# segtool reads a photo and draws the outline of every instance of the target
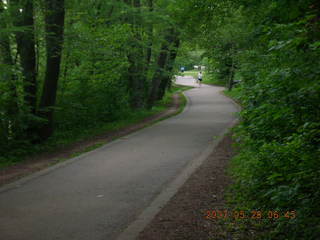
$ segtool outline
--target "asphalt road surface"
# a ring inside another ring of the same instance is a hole
[[[191,161],[199,156],[217,136],[221,135],[236,117],[237,109],[233,102],[221,94],[222,88],[204,85],[184,92],[188,99],[188,103],[184,112],[176,116],[117,140],[93,151],[54,167],[48,171],[43,171],[16,183],[13,187],[0,189],[0,239],[8,240],[111,240],[116,238],[152,201],[184,168]],[[194,85],[194,79],[190,77],[178,77],[177,83],[187,85]]]

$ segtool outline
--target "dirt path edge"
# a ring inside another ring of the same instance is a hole
[[[185,240],[189,239],[191,240],[198,239],[193,234],[192,238],[178,238],[178,234],[171,238],[167,233],[175,233],[178,225],[179,227],[182,223],[179,217],[183,215],[186,210],[190,211],[191,204],[180,204],[179,202],[175,202],[175,199],[183,196],[183,198],[187,200],[189,199],[187,190],[189,182],[194,179],[194,175],[202,169],[214,154],[215,152],[219,150],[220,145],[226,143],[226,138],[230,141],[231,137],[227,137],[228,134],[231,128],[238,124],[238,119],[236,119],[218,136],[217,140],[211,142],[201,155],[190,162],[174,180],[167,185],[164,189],[140,215],[115,239],[118,240],[165,240],[176,240],[181,239]],[[170,223],[163,226],[163,218]],[[225,165],[219,167],[223,172],[225,169]],[[193,182],[193,186],[197,185],[197,182]],[[206,177],[208,175],[202,175],[202,177]],[[193,189],[197,189],[197,187],[191,187]]]

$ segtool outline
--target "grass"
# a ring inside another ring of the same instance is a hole
[[[204,85],[205,84],[219,86],[225,87],[225,83],[218,80],[216,76],[213,74],[206,74],[203,80]]]
[[[196,80],[198,76],[198,72],[200,71],[194,70],[190,70],[188,71],[183,72],[185,73],[180,73],[181,76],[191,76],[195,78]]]
[[[203,75],[203,81],[201,81],[205,84],[220,86],[225,86],[225,83],[223,83],[219,82],[215,76],[211,74],[209,74],[205,71],[202,71]],[[196,80],[198,77],[199,70],[191,70],[189,71],[185,71],[183,74],[179,73],[183,76],[191,76],[195,78]]]
[[[128,112],[116,121],[109,122],[98,121],[94,126],[90,126],[87,128],[75,128],[69,131],[61,132],[63,131],[58,131],[47,141],[42,144],[34,145],[29,145],[22,148],[10,155],[0,157],[0,169],[6,167],[11,166],[23,161],[29,157],[46,152],[54,152],[60,149],[81,141],[88,140],[96,136],[107,134],[140,122],[148,117],[158,114],[166,110],[172,102],[172,97],[175,93],[179,93],[182,98],[178,113],[182,112],[186,104],[186,100],[182,92],[192,88],[187,86],[173,85],[171,89],[167,92],[162,100],[156,103],[154,107],[150,110],[143,109],[138,111],[132,111]],[[72,158],[86,152],[93,150],[105,144],[105,142],[99,142],[81,151],[72,154]],[[67,159],[61,159],[57,161],[63,161]],[[157,121],[165,119],[165,117]],[[153,123],[147,124],[149,125],[154,124]]]
[[[227,90],[224,90],[224,94],[229,97],[233,99],[240,105],[241,105],[240,99],[241,95],[241,87],[236,85],[237,86],[233,87],[231,91]]]

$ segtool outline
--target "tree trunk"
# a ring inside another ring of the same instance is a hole
[[[15,26],[19,27],[23,27],[26,29],[24,31],[20,31],[15,34],[16,36],[17,48],[20,59],[24,80],[24,96],[25,102],[29,108],[31,113],[35,114],[36,108],[36,95],[37,89],[36,74],[36,59],[35,42],[34,31],[33,8],[33,0],[18,1],[20,0],[11,0],[10,3],[14,9],[15,16],[13,16],[15,20],[14,22]]]
[[[128,55],[129,66],[128,71],[128,85],[130,96],[130,104],[133,109],[136,109],[144,107],[145,99],[146,76],[145,67],[145,59],[144,48],[142,44],[142,35],[141,37],[142,26],[140,12],[141,4],[140,0],[132,0],[134,1],[127,0],[123,1],[130,7],[134,7],[136,11],[131,17],[130,15],[124,20],[131,24],[133,33],[133,38],[131,42],[131,51]]]
[[[11,90],[12,90],[11,94],[13,94],[16,98],[16,93],[15,82],[14,84],[15,77],[13,73],[12,68],[14,64],[11,53],[10,48],[10,42],[9,37],[7,33],[0,33],[0,62],[9,68],[11,68],[7,71],[2,72],[1,76],[2,76],[4,81],[8,81]],[[7,26],[4,15],[4,10],[2,1],[0,1],[0,28],[3,29],[7,28]]]
[[[57,89],[60,70],[61,57],[63,40],[64,22],[64,0],[45,0],[46,6],[45,26],[46,32],[46,44],[47,54],[45,79],[40,106],[39,115],[47,120],[45,124],[40,128],[39,134],[41,139],[46,139],[52,135],[53,131],[53,121],[54,105],[55,107]]]
[[[166,40],[162,45],[159,57],[158,58],[157,64],[157,68],[152,80],[151,90],[148,99],[147,104],[147,108],[150,109],[153,107],[154,103],[157,99],[158,94],[159,86],[164,75],[165,67],[168,57],[168,52],[169,50],[168,43]]]
[[[228,91],[231,91],[234,85],[234,70],[235,69],[231,68],[229,81],[228,84]]]
[[[230,52],[231,66],[227,66],[229,67],[229,80],[227,84],[228,84],[227,89],[228,87],[228,91],[231,91],[233,87],[234,83],[234,79],[235,65],[234,58],[235,54],[235,50],[234,43],[231,43],[230,49],[231,47]]]
[[[147,31],[148,37],[148,43],[146,61],[146,71],[148,70],[150,63],[152,54],[152,50],[153,42],[152,43],[153,37],[153,24],[149,24]],[[152,13],[153,11],[153,0],[148,0],[148,2],[149,12]]]
[[[10,42],[9,37],[7,33],[0,33],[0,64],[3,64],[5,66],[5,70],[0,73],[0,81],[6,82],[9,90],[9,96],[8,100],[4,106],[5,114],[8,120],[0,121],[6,127],[2,127],[4,131],[3,136],[7,142],[11,138],[15,138],[15,134],[16,126],[15,120],[17,119],[18,109],[17,98],[16,85],[15,83],[16,77],[12,69],[14,65],[10,49]],[[4,9],[2,1],[0,1],[0,29],[5,29],[7,26],[6,21],[4,15]],[[11,131],[10,129],[11,126]]]
[[[177,33],[173,31],[172,36],[173,46],[171,47],[169,57],[168,62],[166,66],[166,75],[162,80],[160,84],[157,98],[160,100],[163,98],[167,88],[171,86],[171,81],[173,68],[174,66],[175,60],[177,56],[178,49],[180,45],[180,40]]]
[[[234,63],[233,56],[231,60],[232,62],[230,69],[229,77],[228,86],[228,91],[231,91],[233,87],[234,83]]]

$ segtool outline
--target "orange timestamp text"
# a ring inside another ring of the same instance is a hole
[[[225,210],[207,210],[206,213],[205,218],[208,219],[225,219],[229,218],[236,219],[258,219],[256,220],[263,219],[289,219],[287,220],[293,219],[297,217],[296,211],[285,211],[283,212],[271,210],[265,211],[257,210],[247,211],[241,210],[237,211]]]

